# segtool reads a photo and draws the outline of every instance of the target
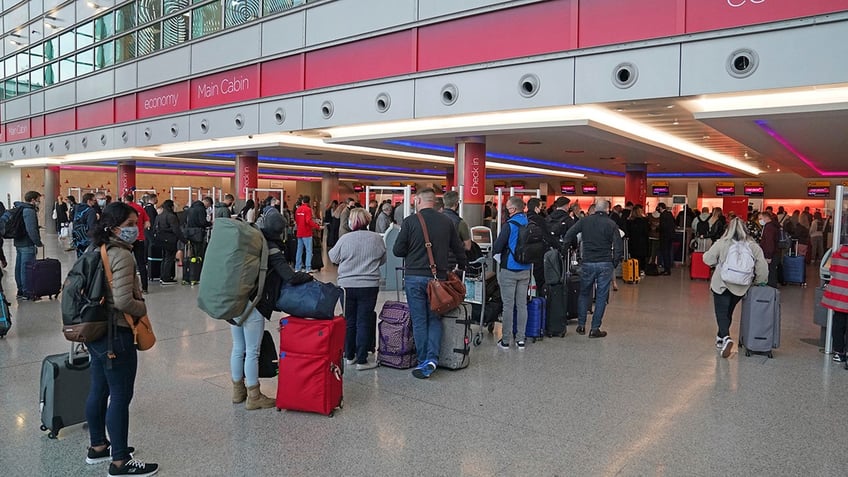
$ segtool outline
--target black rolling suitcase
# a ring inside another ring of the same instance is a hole
[[[294,235],[290,235],[286,242],[285,251],[284,255],[288,263],[294,265],[296,261],[297,249],[297,239]]]
[[[27,264],[26,269],[27,274],[26,281],[26,289],[30,298],[39,298],[43,296],[49,296],[51,299],[57,297],[61,291],[63,276],[62,278],[61,262],[56,259],[44,258]]]
[[[161,268],[163,257],[163,251],[161,247],[151,244],[148,250],[149,250],[148,262],[149,272],[148,276],[150,280],[157,280],[161,278]]]
[[[49,431],[48,438],[55,439],[62,428],[81,423],[85,421],[85,404],[89,393],[90,383],[90,362],[88,354],[79,343],[71,343],[71,352],[48,356],[43,360],[40,387],[41,431]]]
[[[199,283],[203,262],[203,257],[195,253],[194,247],[190,243],[186,245],[184,255],[184,269],[183,284],[192,285],[200,284]]]
[[[546,283],[545,287],[546,305],[546,325],[545,334],[549,337],[558,336],[563,338],[566,334],[566,326],[568,318],[567,313],[567,298],[565,282],[567,265],[565,260],[558,250],[552,249],[545,253],[544,262],[544,268]]]
[[[310,266],[312,270],[320,271],[324,266],[323,259],[323,255],[322,238],[321,234],[316,232],[313,237],[312,244],[312,258]]]

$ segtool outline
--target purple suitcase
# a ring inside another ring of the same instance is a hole
[[[30,298],[39,298],[43,296],[48,296],[55,299],[61,291],[62,285],[62,274],[60,260],[45,258],[33,262],[27,265],[26,289]]]
[[[411,315],[407,304],[399,301],[385,301],[379,316],[379,338],[378,361],[380,365],[400,369],[408,369],[417,365],[417,357],[413,337]]]

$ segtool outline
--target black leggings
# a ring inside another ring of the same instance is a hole
[[[742,297],[732,294],[728,289],[721,294],[713,292],[715,313],[718,327],[717,337],[722,338],[730,336],[730,327],[732,323],[732,318],[734,310]]]
[[[160,274],[162,281],[173,281],[175,278],[176,249],[163,249],[163,257]]]
[[[846,343],[846,331],[848,331],[848,313],[834,311],[832,325],[832,337],[833,351],[836,353],[844,353],[847,351],[845,347]]]
[[[145,241],[138,240],[133,245],[133,252],[138,270],[140,274],[142,289],[147,291],[148,287],[147,253],[147,249]]]

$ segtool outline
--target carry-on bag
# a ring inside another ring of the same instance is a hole
[[[442,316],[442,337],[438,363],[438,367],[454,370],[466,368],[470,363],[471,326],[473,319],[469,311],[470,305],[463,304]]]
[[[341,408],[343,404],[343,361],[346,324],[344,317],[339,316],[329,320],[316,320],[293,317],[285,317],[280,320],[280,344],[278,386],[276,400],[277,409],[311,412],[332,416],[336,408]]]
[[[187,243],[185,248],[184,259],[183,258],[184,267],[183,284],[194,285],[199,284],[203,263],[203,257],[199,256],[191,243]]]
[[[797,240],[792,240],[792,247],[790,248],[789,255],[783,256],[783,275],[785,283],[797,284],[802,286],[806,286],[806,257],[798,254],[798,244]]]
[[[546,309],[546,299],[541,297],[533,297],[527,303],[527,322],[525,328],[525,337],[535,342],[543,339],[545,330]],[[513,319],[513,335],[517,334],[517,319]]]
[[[411,315],[408,304],[401,301],[400,296],[400,285],[403,281],[399,278],[397,282],[399,286],[397,292],[397,301],[385,301],[378,317],[378,348],[377,361],[380,365],[400,369],[410,369],[418,364],[417,355],[413,335]],[[400,276],[401,268],[396,271]]]
[[[344,295],[341,288],[331,283],[325,283],[317,280],[313,280],[302,284],[296,285],[283,284],[274,309],[294,316],[317,319],[332,319],[335,315],[336,307]]]
[[[48,356],[43,360],[41,373],[40,388],[41,431],[49,431],[48,438],[55,439],[62,428],[81,423],[85,421],[85,404],[89,393],[90,383],[90,362],[89,355],[79,343],[71,343],[70,353],[65,353]]]
[[[567,310],[568,300],[565,283],[560,283],[555,285],[550,285],[546,284],[546,315],[545,332],[548,337],[558,336],[563,338],[566,334],[568,315]]]
[[[698,251],[692,253],[690,268],[690,279],[694,280],[696,279],[709,280],[711,276],[711,268],[703,262],[704,252]]]
[[[767,354],[769,358],[773,358],[772,349],[780,347],[780,323],[781,319],[780,310],[780,293],[777,289],[767,286],[751,286],[742,301],[739,343],[745,347],[747,357],[754,353],[762,353]]]
[[[0,339],[5,337],[8,332],[10,331],[12,324],[11,314],[9,304],[6,299],[5,294],[0,290]]]
[[[52,299],[57,297],[61,291],[63,277],[62,276],[61,263],[58,259],[44,258],[44,251],[43,258],[27,264],[27,268],[26,289],[30,298],[39,298],[43,296],[48,296]]]

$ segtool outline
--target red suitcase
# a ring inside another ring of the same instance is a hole
[[[700,279],[709,280],[711,276],[711,268],[705,264],[703,258],[704,252],[693,252],[691,259],[690,270],[690,279]]]
[[[278,385],[276,400],[277,409],[313,412],[332,416],[335,409],[342,407],[343,391],[343,360],[346,323],[344,317],[336,317],[331,320],[320,320],[291,317],[284,317],[280,322],[280,351]]]

